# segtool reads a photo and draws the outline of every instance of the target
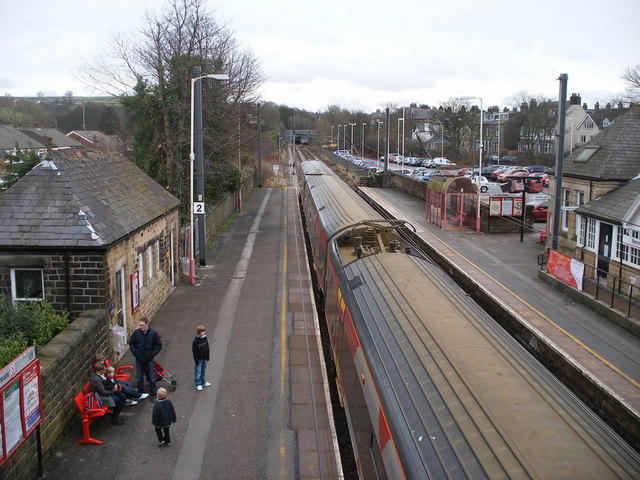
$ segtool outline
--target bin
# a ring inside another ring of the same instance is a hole
[[[112,346],[113,350],[119,358],[123,356],[126,351],[127,340],[125,328],[119,325],[113,326],[113,324],[110,328],[111,332],[112,342]]]

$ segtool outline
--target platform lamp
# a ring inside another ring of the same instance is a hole
[[[479,176],[482,176],[482,165],[483,143],[483,100],[481,97],[473,96],[464,96],[459,98],[464,101],[468,100],[477,99],[480,101],[480,122],[479,145]],[[478,232],[480,231],[481,221],[480,196],[478,198],[477,219],[477,223],[476,227]]]
[[[364,161],[364,157],[365,135],[365,131],[364,127],[367,126],[367,123],[362,123],[362,128],[361,147],[361,155]]]
[[[194,231],[194,211],[196,207],[194,203],[194,162],[196,159],[196,155],[194,151],[194,122],[198,135],[197,155],[198,165],[198,184],[199,196],[197,208],[198,209],[200,230],[199,233],[199,244],[201,261],[204,261],[204,199],[204,177],[203,158],[202,135],[202,109],[201,86],[200,80],[204,78],[209,78],[217,80],[229,80],[228,74],[214,74],[200,75],[201,71],[200,67],[194,67],[194,75],[191,79],[191,111],[190,134],[190,248],[190,284],[195,285]],[[197,95],[197,103],[195,98]]]

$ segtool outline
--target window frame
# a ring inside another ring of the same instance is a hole
[[[32,302],[41,301],[45,300],[46,295],[45,293],[44,274],[44,270],[41,268],[34,268],[12,267],[11,270],[11,290],[12,300],[15,302]],[[40,271],[41,291],[41,297],[17,297],[16,271]]]

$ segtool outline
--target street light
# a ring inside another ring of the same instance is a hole
[[[334,127],[332,124],[331,128],[330,143],[333,143],[333,131]]]
[[[343,137],[344,149],[345,151],[348,150],[347,143],[346,130],[348,126],[348,124],[344,124],[343,127]]]
[[[201,219],[204,212],[204,184],[202,150],[202,114],[201,91],[201,83],[198,83],[198,90],[195,89],[196,82],[204,78],[211,78],[217,80],[229,80],[228,74],[216,74],[198,75],[200,72],[200,67],[194,67],[194,77],[191,78],[191,99],[190,132],[190,230],[190,281],[191,285],[195,285],[194,231],[194,161],[196,157],[194,150],[194,120],[197,120],[199,137],[198,147],[199,193],[199,214]],[[201,260],[204,260],[204,225],[200,224],[199,243]],[[197,112],[195,110],[195,97],[194,93],[198,94]],[[194,118],[194,113],[198,113],[196,118]]]
[[[368,123],[363,123],[362,125],[362,129],[361,146],[361,155],[364,161],[364,128],[367,124]]]
[[[380,125],[384,123],[385,122],[377,121],[377,159],[379,163],[380,161]]]
[[[351,146],[350,150],[352,155],[353,155],[353,127],[357,124],[355,123],[351,123],[349,124],[351,127]]]
[[[480,142],[479,147],[479,176],[482,177],[482,163],[483,141],[483,100],[481,97],[473,96],[465,96],[459,98],[462,100],[467,100],[478,99],[480,102],[480,131],[479,138]],[[481,221],[480,201],[480,197],[478,197],[477,218],[477,223],[476,227],[478,232],[480,231]]]
[[[398,130],[397,137],[398,135],[397,142],[397,154],[401,156],[401,168],[402,170],[404,167],[404,148],[403,146],[402,152],[402,156],[401,154],[400,141],[401,134],[400,131],[400,123],[402,120],[403,126],[403,131],[404,129],[404,116],[397,119],[397,132]],[[402,135],[402,144],[404,145],[404,135]]]

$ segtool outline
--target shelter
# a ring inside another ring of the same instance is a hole
[[[427,182],[426,203],[426,219],[438,226],[443,230],[457,229],[462,230],[479,230],[479,197],[476,186],[469,177],[434,176]]]

